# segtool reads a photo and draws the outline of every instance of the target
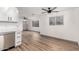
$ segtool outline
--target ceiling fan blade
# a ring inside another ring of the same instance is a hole
[[[51,9],[52,11],[56,9],[58,7],[53,7],[55,8]]]
[[[61,12],[59,11],[51,11],[54,12]]]
[[[43,8],[42,9],[42,10],[47,11],[49,11]]]
[[[42,14],[46,13],[48,12],[42,12]]]

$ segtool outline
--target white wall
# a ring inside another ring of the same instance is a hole
[[[40,32],[41,34],[50,36],[59,38],[64,39],[70,40],[71,41],[75,41],[79,42],[79,8],[73,8],[71,9],[54,14],[56,13],[54,13],[50,15],[41,15],[40,18]],[[49,26],[49,17],[53,16],[57,16],[55,15],[64,15],[64,25],[61,25]]]

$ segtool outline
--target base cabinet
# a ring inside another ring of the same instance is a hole
[[[4,48],[4,36],[0,36],[0,50],[3,50]]]
[[[15,33],[5,33],[1,35],[0,36],[0,50],[4,50],[9,48],[15,45]]]
[[[16,32],[15,35],[15,47],[20,46],[22,43],[22,37],[21,30],[20,32]]]

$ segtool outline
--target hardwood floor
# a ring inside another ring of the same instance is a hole
[[[79,46],[77,44],[70,42],[66,41],[53,38],[45,37],[46,36],[41,36],[39,33],[35,32],[28,31],[24,31],[22,35],[23,36],[22,40],[23,38],[23,41],[22,45],[19,46],[15,48],[8,50],[11,51],[79,51]]]

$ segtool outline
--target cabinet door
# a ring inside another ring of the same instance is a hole
[[[15,47],[21,45],[22,41],[22,39],[21,32],[16,32],[15,35]]]
[[[7,49],[15,45],[15,33],[7,33],[9,34],[5,34],[4,37],[4,49]]]
[[[0,36],[0,50],[3,50],[4,46],[4,36]]]
[[[21,21],[20,20],[17,24],[17,31],[23,31],[23,22]]]

